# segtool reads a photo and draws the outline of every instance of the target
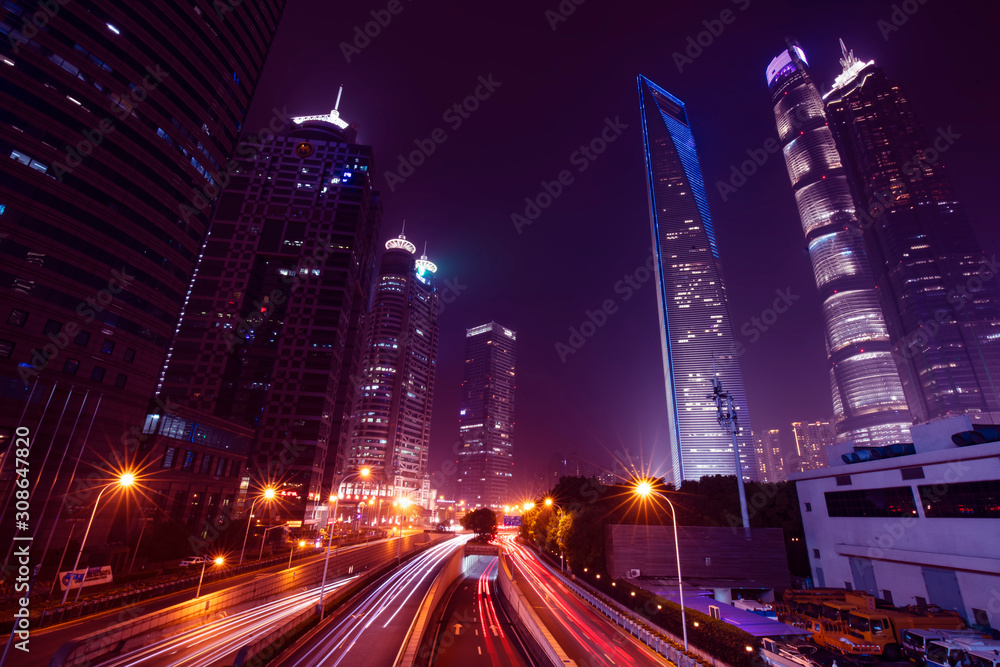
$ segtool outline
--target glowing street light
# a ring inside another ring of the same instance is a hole
[[[253,510],[257,501],[263,499],[266,503],[271,501],[276,497],[276,492],[274,488],[266,487],[261,496],[259,496],[252,501],[248,517],[248,522],[239,562],[238,564],[242,564],[244,556],[245,548],[250,526],[253,519]]]
[[[116,487],[120,489],[126,490],[135,485],[136,479],[134,473],[127,471],[119,475],[116,479],[102,487],[95,501],[91,516],[89,520],[73,567],[70,576],[72,578],[79,565],[80,560],[101,498],[104,492],[110,488]],[[65,606],[70,588],[68,581],[67,586],[61,603]],[[77,599],[78,599],[87,575],[85,574],[77,590]]]
[[[655,490],[652,484],[649,480],[640,480],[633,488],[633,492],[641,498],[646,499],[654,495],[666,501],[670,507],[673,527],[677,564],[678,578],[684,647],[686,652],[688,649],[688,644],[682,580],[676,514],[676,510],[671,501],[662,493]]]
[[[294,554],[295,544],[294,542],[290,551],[289,565],[287,569],[291,569],[292,558]],[[306,543],[304,540],[300,540],[298,543],[299,548],[301,549],[305,547]]]
[[[198,599],[200,596],[200,591],[202,584],[205,572],[209,559],[203,559],[203,565],[196,593],[195,599]],[[220,556],[213,559],[212,561],[215,566],[221,566],[224,562],[224,558]]]
[[[324,599],[330,553],[332,549],[333,535],[333,524],[330,524],[328,542],[318,603],[319,609],[319,620],[323,620],[325,610]],[[341,483],[346,482],[350,477],[359,476],[367,478],[370,474],[370,468],[365,467],[360,470],[345,477]],[[328,500],[334,504],[333,509],[334,521],[336,513],[338,501],[340,500],[340,495],[332,492]]]
[[[535,507],[535,504],[532,502],[527,502],[523,504],[523,509],[525,512],[529,511]]]

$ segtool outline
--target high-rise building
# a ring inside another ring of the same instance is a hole
[[[65,503],[88,507],[110,475],[106,466],[121,466],[142,456],[135,447],[208,230],[213,200],[226,171],[285,4],[284,0],[246,0],[218,12],[205,0],[186,3],[151,0],[147,2],[6,3],[0,7],[0,182],[0,447],[5,450],[18,423],[30,428],[37,471],[49,444],[75,454],[86,436],[87,447],[76,481],[84,491],[66,497]],[[100,544],[110,512],[100,512],[89,540]],[[55,482],[55,470],[45,471],[45,487]]]
[[[957,198],[941,159],[957,136],[946,127],[930,138],[917,118],[908,96],[872,62],[861,62],[841,44],[843,71],[825,98],[827,115],[843,162],[857,209],[862,212],[865,247],[874,275],[896,363],[913,420],[918,423],[951,415],[969,415],[973,421],[997,424],[1000,416],[1000,280],[977,241],[966,212]]]
[[[787,474],[784,468],[783,454],[781,446],[779,429],[770,429],[762,433],[754,432],[754,440],[760,481],[768,483],[775,483],[787,480]]]
[[[905,442],[911,421],[900,379],[891,355],[889,336],[863,245],[860,228],[845,171],[825,115],[823,101],[809,74],[804,52],[794,44],[770,62],[766,74],[783,154],[792,186],[822,303],[836,427],[839,438],[860,445]]]
[[[352,413],[349,461],[345,472],[351,473],[368,467],[370,476],[346,478],[341,488],[348,500],[378,501],[383,507],[378,512],[388,511],[394,499],[403,498],[427,508],[431,499],[430,479],[427,470],[438,342],[438,295],[434,277],[437,267],[424,255],[415,260],[416,247],[401,234],[386,243],[374,287],[374,295],[366,326],[358,392]]]
[[[788,472],[801,472],[809,470],[815,470],[828,467],[827,447],[836,443],[836,428],[829,422],[818,421],[810,423],[796,422],[791,423],[795,445],[794,455],[788,460],[789,468]]]
[[[351,381],[361,349],[360,324],[371,288],[381,212],[379,193],[372,188],[373,159],[371,147],[356,144],[356,128],[342,120],[337,109],[331,115],[293,119],[286,131],[268,136],[237,159],[221,195],[183,320],[163,375],[161,396],[254,429],[257,433],[250,464],[251,487],[275,486],[281,502],[270,505],[276,520],[299,520],[308,528],[324,510],[337,466],[337,453],[347,436],[344,429],[357,384]]]
[[[695,145],[684,103],[645,77],[638,77],[646,163],[652,237],[657,266],[655,271],[667,405],[674,482],[710,475],[735,475],[736,466],[731,435],[718,423],[713,394],[713,379],[717,377],[734,397],[741,430],[737,434],[739,455],[745,479],[757,479],[757,466],[744,387],[723,280],[722,270]]]
[[[516,332],[493,322],[466,330],[466,350],[459,421],[461,448],[459,452],[459,496],[470,507],[500,508],[510,502],[509,491],[513,475],[513,447],[516,344]]]

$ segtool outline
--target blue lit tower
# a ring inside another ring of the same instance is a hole
[[[684,103],[643,76],[638,78],[646,163],[652,238],[657,259],[656,283],[662,347],[674,482],[715,474],[736,475],[732,436],[718,423],[715,402],[708,398],[716,376],[734,396],[740,429],[736,436],[744,479],[757,480],[756,456],[752,440],[744,386],[722,276],[722,270],[694,142]]]
[[[779,136],[821,298],[838,440],[851,440],[858,446],[906,441],[911,421],[901,381],[891,354],[889,335],[880,305],[847,177],[825,114],[823,100],[809,74],[803,51],[797,46],[791,46],[769,63],[766,72]]]

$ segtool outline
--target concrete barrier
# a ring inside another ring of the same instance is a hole
[[[197,599],[181,603],[67,642],[58,650],[49,663],[50,667],[73,667],[98,662],[120,651],[128,640],[135,636],[152,632],[165,627],[198,620],[212,611],[271,597],[277,597],[294,589],[318,583],[323,574],[324,560],[320,559],[315,562],[248,582],[240,586],[205,595]],[[395,550],[387,547],[395,545],[395,540],[336,555],[331,561],[328,579],[363,572],[395,559]],[[437,536],[421,533],[404,537],[405,555],[451,534]],[[381,560],[373,561],[372,555],[385,551]]]
[[[545,626],[514,582],[508,555],[503,555],[500,560],[497,577],[501,601],[506,607],[528,649],[539,662],[554,667],[576,667],[576,662],[571,660]]]

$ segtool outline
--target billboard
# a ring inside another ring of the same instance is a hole
[[[522,519],[521,515],[504,515],[503,525],[506,527],[518,527],[522,526]]]
[[[89,586],[110,583],[113,581],[112,570],[110,566],[98,566],[71,571],[60,572],[59,577],[60,589],[64,591],[68,589],[74,589]]]

